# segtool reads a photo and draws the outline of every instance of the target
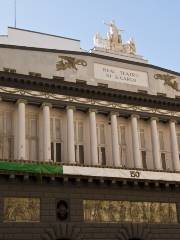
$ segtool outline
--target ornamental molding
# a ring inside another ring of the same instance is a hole
[[[136,112],[138,116],[138,113],[142,112],[150,114],[164,115],[172,117],[180,117],[180,112],[172,111],[164,109],[157,108],[153,108],[142,106],[135,106],[130,104],[120,103],[116,102],[99,100],[81,97],[70,96],[52,93],[49,93],[41,91],[37,91],[21,89],[14,88],[8,87],[2,87],[1,85],[0,89],[0,93],[6,93],[16,95],[24,96],[27,96],[40,98],[45,99],[45,103],[49,100],[54,100],[66,102],[69,104],[67,105],[76,104],[81,104],[94,106],[92,108],[100,107],[104,107],[109,108],[112,112],[112,108],[115,111],[120,110],[124,110]]]
[[[85,60],[76,58],[75,57],[65,56],[58,56],[58,60],[59,59],[56,64],[56,71],[59,71],[68,69],[72,69],[76,70],[78,69],[77,66],[81,66],[80,65],[84,67],[87,66],[87,62]]]
[[[162,80],[164,81],[164,85],[166,85],[177,91],[180,91],[178,88],[178,84],[176,80],[177,78],[177,77],[172,75],[166,74],[154,74],[154,78],[157,79]]]

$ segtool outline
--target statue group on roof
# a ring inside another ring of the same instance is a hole
[[[136,47],[133,38],[130,39],[130,40],[123,44],[121,36],[121,32],[123,32],[123,30],[122,29],[118,29],[116,25],[114,20],[113,20],[109,23],[105,23],[109,28],[109,30],[107,34],[107,38],[105,39],[104,40],[98,32],[94,35],[94,47],[106,49],[111,51],[127,53],[127,54],[131,54],[135,55],[136,53]]]

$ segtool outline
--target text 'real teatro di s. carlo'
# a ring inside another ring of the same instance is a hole
[[[0,240],[6,240],[176,240],[180,239],[180,79],[180,73],[149,64],[143,57],[137,54],[135,42],[132,38],[126,42],[122,41],[121,30],[117,28],[115,22],[106,23],[108,31],[106,37],[97,32],[94,36],[94,47],[89,52],[81,49],[79,40],[15,28],[8,27],[8,34],[0,36]]]

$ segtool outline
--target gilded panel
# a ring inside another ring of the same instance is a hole
[[[38,198],[19,198],[11,197],[9,198],[5,198],[4,201],[4,222],[39,222],[40,220],[40,199]]]
[[[176,204],[174,203],[147,202],[142,202],[120,201],[112,201],[90,200],[83,200],[84,210],[84,220],[90,222],[120,222],[143,223],[159,223],[164,224],[173,223],[177,223],[177,217]]]

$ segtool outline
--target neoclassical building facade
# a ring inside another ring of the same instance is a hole
[[[79,40],[61,37],[14,28],[8,28],[8,36],[0,36],[0,193],[0,239],[6,240],[15,239],[44,239],[48,240],[103,239],[139,240],[152,239],[179,239],[180,235],[179,217],[180,209],[180,100],[180,73],[149,64],[147,60],[137,54],[134,39],[124,44],[113,20],[109,25],[108,39],[104,39],[97,33],[94,38],[94,48],[88,52],[81,49]]]

